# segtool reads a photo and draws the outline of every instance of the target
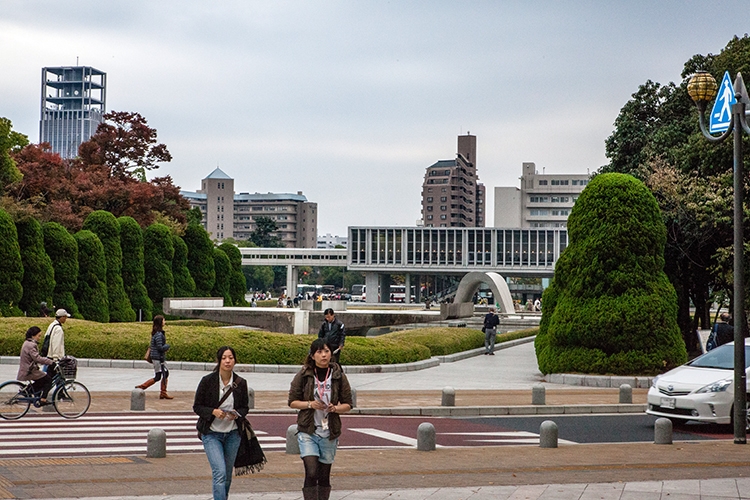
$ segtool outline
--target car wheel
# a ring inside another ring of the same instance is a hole
[[[745,428],[747,432],[750,432],[750,394],[746,396],[746,402],[745,423]],[[730,424],[734,427],[734,408],[732,405],[730,416]]]

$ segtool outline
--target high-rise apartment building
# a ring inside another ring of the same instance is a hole
[[[39,142],[48,142],[51,146],[52,150],[64,158],[73,158],[77,156],[79,146],[94,134],[106,110],[106,73],[91,67],[75,66],[71,67],[48,67],[42,69],[40,123]]]
[[[278,226],[277,234],[286,247],[313,248],[317,247],[317,203],[309,202],[300,190],[297,194],[283,193],[234,193],[234,179],[217,167],[201,182],[201,189],[195,192],[181,191],[181,195],[188,199],[192,208],[198,207],[203,215],[202,224],[214,240],[221,241],[230,237],[239,241],[248,240],[256,227],[255,220],[262,216],[272,219]]]
[[[514,228],[519,227],[546,228],[562,228],[567,227],[567,218],[579,195],[589,182],[589,174],[539,174],[536,170],[536,165],[532,162],[524,162],[522,166],[521,187],[495,187],[494,212],[494,227]]]
[[[458,149],[455,160],[440,160],[426,169],[422,190],[422,224],[426,227],[485,227],[485,189],[483,184],[479,183],[476,165],[476,136],[468,135],[458,136]]]

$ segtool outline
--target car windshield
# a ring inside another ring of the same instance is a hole
[[[714,349],[688,363],[688,365],[694,367],[715,368],[731,370],[734,368],[734,345],[725,344]],[[747,369],[750,365],[750,346],[745,345],[745,368]]]

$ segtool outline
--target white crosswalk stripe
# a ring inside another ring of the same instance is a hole
[[[195,426],[197,417],[190,413],[178,414],[145,413],[141,414],[112,414],[102,415],[88,414],[76,420],[65,420],[56,415],[29,415],[17,421],[0,421],[0,456],[16,458],[44,456],[44,457],[101,456],[145,454],[147,450],[147,436],[150,429],[157,428],[163,429],[167,436],[167,453],[203,452],[202,443],[198,440]],[[285,449],[285,437],[269,435],[261,429],[254,429],[263,449],[269,451]]]

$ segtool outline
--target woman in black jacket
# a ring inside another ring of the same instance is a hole
[[[232,471],[240,444],[240,435],[236,419],[244,419],[249,410],[249,404],[247,382],[232,371],[237,361],[234,349],[224,345],[217,351],[217,364],[212,373],[202,378],[196,391],[193,410],[199,417],[197,427],[212,470],[214,500],[227,500],[232,478]]]
[[[165,317],[158,315],[153,318],[150,346],[150,354],[155,373],[154,377],[135,387],[144,390],[161,380],[161,384],[160,399],[174,399],[167,392],[167,386],[169,374],[165,356],[166,351],[170,349],[170,345],[166,343],[166,338],[164,330],[166,323]]]

